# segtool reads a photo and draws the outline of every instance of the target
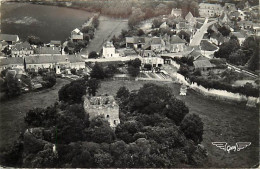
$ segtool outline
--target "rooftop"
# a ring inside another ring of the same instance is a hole
[[[206,40],[202,40],[200,44],[201,48],[201,50],[208,51],[214,51],[218,49],[219,48],[208,41]]]
[[[25,59],[27,64],[34,64],[51,63],[60,63],[69,62],[73,63],[78,62],[84,62],[84,61],[80,56],[68,55],[52,55],[48,56],[27,56]]]
[[[31,45],[27,42],[24,42],[20,43],[16,43],[12,49],[13,50],[20,50],[24,49],[31,50],[32,49]]]
[[[58,49],[60,48],[54,47],[39,47],[41,48],[36,48],[35,51],[36,54],[61,54],[60,50]]]
[[[13,41],[14,42],[19,40],[19,39],[18,35],[4,34],[0,34],[0,40],[9,41]]]
[[[4,58],[0,59],[0,66],[3,66],[11,64],[23,64],[23,58],[19,57],[11,57],[9,58]]]
[[[173,35],[170,40],[171,45],[172,44],[181,43],[186,43],[186,41],[182,39],[178,36],[177,35]]]
[[[193,63],[196,69],[197,68],[209,68],[213,67],[209,60],[203,59],[205,60],[197,60],[193,62]]]

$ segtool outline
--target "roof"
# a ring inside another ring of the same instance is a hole
[[[189,21],[189,20],[193,19],[193,16],[191,12],[190,12],[185,16],[185,20]]]
[[[181,43],[186,43],[186,41],[182,39],[178,36],[177,35],[173,35],[170,40],[171,45],[172,44]]]
[[[84,62],[84,61],[80,56],[68,55],[52,55],[48,56],[28,56],[25,58],[26,64],[37,64],[50,63],[54,63],[69,62],[73,63],[78,62]]]
[[[193,62],[193,63],[196,69],[197,68],[209,68],[213,67],[209,60],[205,60],[207,59],[203,60],[197,60]]]
[[[0,66],[3,66],[13,64],[23,64],[23,58],[19,57],[9,57],[11,58],[6,58],[0,59]]]
[[[72,32],[78,33],[77,34],[81,32],[78,28],[75,28]]]
[[[112,42],[108,41],[104,44],[104,47],[108,47],[106,48],[110,47],[111,48],[112,47],[113,49],[114,46]]]
[[[51,39],[50,44],[57,45],[61,45],[61,41],[52,40]]]
[[[12,41],[15,42],[19,40],[19,39],[18,35],[4,34],[0,34],[0,40],[8,41]]]
[[[162,43],[162,39],[159,37],[153,37],[151,41],[151,44],[161,44]]]
[[[144,37],[126,37],[126,43],[135,43],[133,44],[141,43],[145,43],[146,42],[146,38]]]
[[[208,51],[214,51],[218,49],[219,48],[208,41],[206,40],[202,40],[200,44],[201,48],[201,50]]]
[[[36,48],[35,50],[35,54],[61,54],[60,50],[58,49],[60,48],[54,47],[39,47],[41,48]]]
[[[195,57],[196,58],[202,55],[200,51],[196,50],[193,50],[192,52],[188,54],[189,57],[193,57],[196,61]]]
[[[19,50],[19,51],[23,49],[32,50],[32,49],[31,45],[27,42],[23,42],[21,43],[16,43],[12,49],[13,50]]]
[[[222,34],[220,33],[215,33],[215,32],[211,34],[211,38],[213,38],[217,40],[218,40],[218,41],[223,43],[224,42],[224,38]]]
[[[236,36],[238,38],[245,38],[245,36],[240,32],[232,32],[232,35]]]

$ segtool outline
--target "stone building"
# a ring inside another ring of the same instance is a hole
[[[85,111],[89,114],[89,118],[90,120],[97,116],[102,115],[104,115],[105,118],[109,123],[112,128],[114,128],[120,123],[119,114],[119,106],[116,102],[113,96],[96,96],[94,97],[89,98],[85,97],[84,100],[84,107]]]

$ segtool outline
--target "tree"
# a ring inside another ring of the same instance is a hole
[[[172,98],[169,99],[166,104],[165,108],[163,110],[163,114],[164,114],[170,119],[174,121],[176,125],[179,125],[185,116],[185,115],[189,113],[189,109],[188,108],[183,101],[177,99],[172,97]]]
[[[85,80],[75,80],[77,81],[72,81],[71,83],[64,86],[60,89],[58,93],[59,97],[59,100],[62,101],[72,103],[80,103],[82,100],[82,95],[83,97],[86,93],[86,85]]]
[[[6,94],[10,97],[12,97],[17,96],[21,94],[21,82],[15,77],[14,76],[12,73],[7,72],[5,80],[6,82],[7,87]]]
[[[247,63],[250,58],[250,56],[246,55],[245,54],[242,50],[239,50],[232,52],[229,57],[228,60],[230,63],[237,65],[239,65],[243,66]]]
[[[112,64],[109,64],[105,69],[105,74],[107,78],[110,78],[114,76],[114,74],[118,72],[118,70],[116,66]]]
[[[95,29],[96,28],[99,26],[99,22],[98,17],[94,17],[92,23]]]
[[[56,83],[56,77],[54,73],[48,73],[44,76],[43,77],[44,82],[45,80],[44,87],[49,88],[55,85]]]
[[[133,77],[137,77],[138,76],[140,72],[141,60],[137,58],[128,62],[128,69],[127,69],[129,74]]]
[[[197,144],[201,143],[203,134],[203,123],[198,115],[194,114],[190,114],[186,116],[181,123],[180,128],[184,133],[187,138],[192,140]]]
[[[10,50],[8,46],[6,47],[1,51],[6,55],[11,55],[11,48]]]
[[[224,43],[220,45],[220,47],[218,51],[214,53],[214,56],[218,58],[223,58],[228,59],[230,54],[235,51],[239,49],[240,47],[238,40],[235,36],[231,36],[231,38],[228,42],[224,42]]]
[[[137,34],[138,36],[142,36],[145,35],[144,31],[141,29],[139,29]]]
[[[227,35],[228,37],[231,31],[227,28],[224,26],[220,27],[219,26],[218,30],[222,35],[226,37]]]
[[[38,45],[42,46],[43,44],[43,43],[40,39],[39,37],[35,36],[28,36],[27,41],[32,45],[37,45],[38,47]]]
[[[162,21],[158,19],[154,19],[152,25],[153,28],[159,28],[161,26],[162,22]]]
[[[98,58],[100,56],[95,52],[97,51],[92,51],[91,53],[90,51],[88,58]]]
[[[130,93],[128,89],[124,86],[122,86],[122,88],[121,86],[117,92],[116,97],[120,99],[125,99],[129,97]]]
[[[92,71],[90,73],[91,78],[102,79],[104,79],[106,75],[105,74],[102,66],[96,62],[93,68],[92,67]]]
[[[89,95],[95,96],[97,92],[97,91],[100,87],[100,81],[94,78],[93,78],[89,80],[88,80],[87,84],[88,88],[88,91]]]
[[[186,32],[182,30],[177,34],[181,39],[185,39],[189,44],[190,40],[190,35]]]

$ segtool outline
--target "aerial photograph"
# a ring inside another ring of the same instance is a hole
[[[260,44],[260,0],[0,0],[0,168],[237,168],[260,168],[259,143],[260,130],[259,120],[260,96],[259,98],[260,72],[259,50]]]

